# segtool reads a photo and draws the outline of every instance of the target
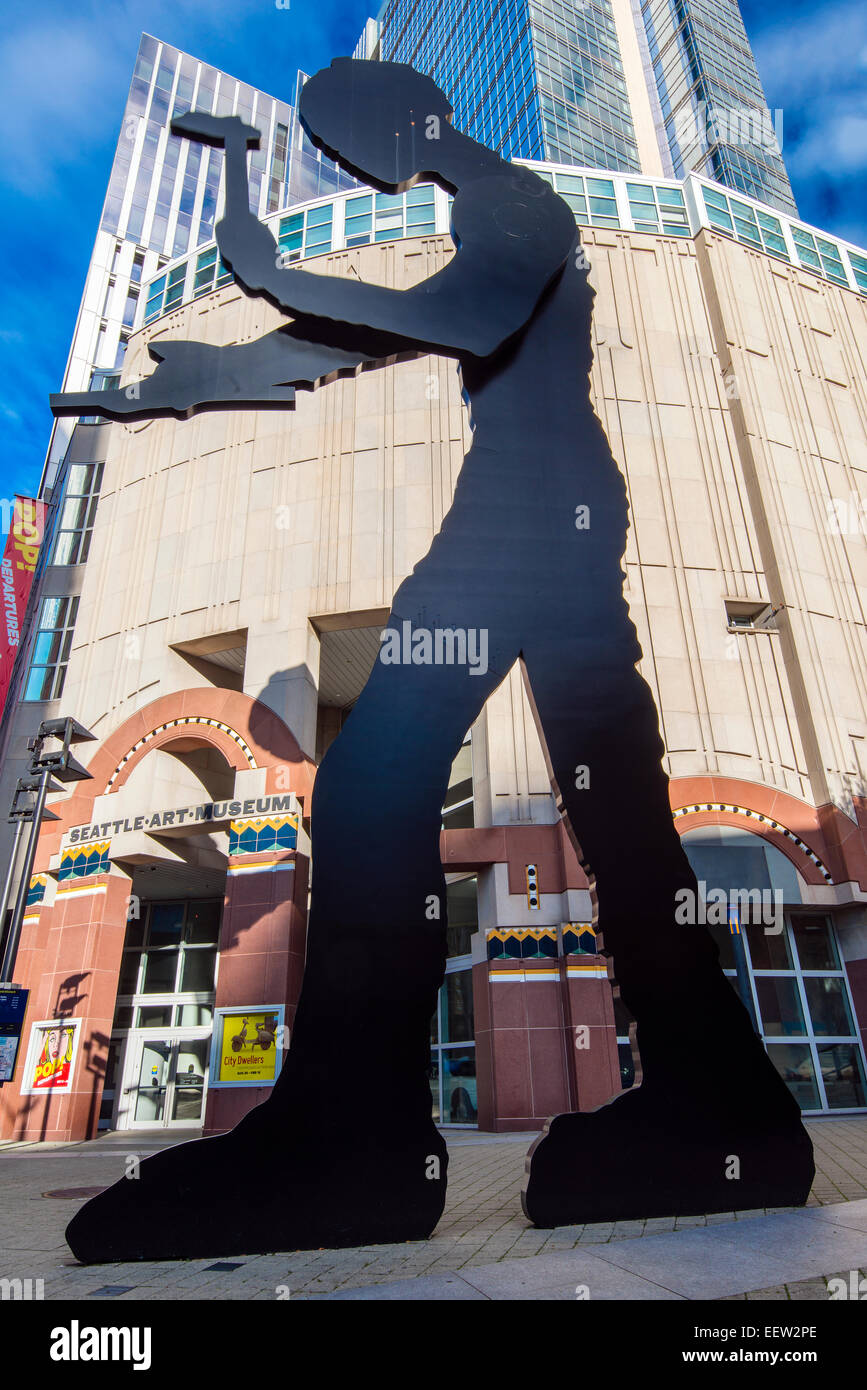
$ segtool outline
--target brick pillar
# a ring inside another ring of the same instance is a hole
[[[473,966],[479,1128],[496,1131],[538,1129],[554,1114],[575,1110],[590,1110],[621,1091],[612,992],[603,958],[567,948],[578,941],[581,929],[564,929],[561,944],[556,927],[536,928],[496,928],[488,932],[488,949],[493,958]],[[557,954],[563,945],[567,954]]]
[[[64,879],[58,884],[53,905],[29,914],[15,975],[31,992],[15,1084],[4,1088],[4,1132],[19,1138],[53,1141],[89,1139],[96,1134],[129,905],[130,878],[114,868]],[[70,1092],[40,1095],[19,1095],[32,1022],[54,1019],[82,1020]]]
[[[621,1084],[612,991],[604,959],[599,956],[566,955],[559,960],[566,1004],[564,1011],[565,1045],[569,1057],[574,1100],[571,1109],[584,1111],[594,1109],[620,1092]]]
[[[538,1129],[549,1116],[571,1108],[562,1003],[562,989],[557,959],[549,961],[497,960],[475,965],[473,974],[479,1122],[480,1128],[498,1131]]]
[[[255,853],[235,853],[230,856],[220,940],[220,955],[216,1007],[286,1006],[285,1021],[291,1033],[302,981],[305,960],[309,858],[290,849]],[[211,1089],[208,1094],[204,1134],[221,1133],[233,1127],[248,1111],[268,1098],[271,1086]]]

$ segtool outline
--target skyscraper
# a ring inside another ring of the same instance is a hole
[[[797,210],[780,151],[782,113],[770,114],[737,0],[645,0],[641,7],[640,43],[645,41],[653,79],[648,85],[657,100],[664,136],[660,142],[663,153],[667,149],[675,178],[694,171],[789,213]]]
[[[263,217],[301,199],[353,186],[355,181],[339,171],[304,138],[295,119],[295,107],[254,88],[146,34],[142,34],[63,382],[63,389],[73,391],[116,384],[139,305],[140,291],[168,261],[213,241],[215,220],[222,204],[223,152],[173,136],[170,129],[171,119],[192,107],[219,115],[236,114],[262,131],[261,147],[250,154],[251,210]],[[69,442],[72,422],[60,421],[53,430],[42,485],[52,487]],[[210,249],[197,267],[196,288],[201,293],[228,280],[228,274]],[[160,308],[165,309],[180,301],[183,287],[170,271]]]
[[[601,0],[492,0],[476,10],[456,0],[387,0],[375,21],[368,24],[357,49],[359,55],[409,63],[432,76],[455,101],[455,124],[509,158],[529,158],[627,172],[679,177],[695,171],[787,212],[797,212],[778,146],[779,124],[771,118],[736,0],[669,0]]]

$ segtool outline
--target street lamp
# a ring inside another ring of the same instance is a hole
[[[8,820],[17,822],[16,835],[5,884],[0,924],[4,918],[12,881],[13,869],[23,824],[30,822],[29,837],[0,973],[0,982],[11,983],[41,823],[45,820],[59,818],[45,806],[47,792],[62,790],[58,784],[91,778],[91,773],[72,755],[71,744],[93,740],[97,737],[71,716],[41,722],[36,737],[29,739],[27,746],[31,754],[28,777],[18,781]],[[35,802],[26,805],[20,804],[19,797],[35,795]],[[54,746],[46,750],[43,745],[49,740]]]

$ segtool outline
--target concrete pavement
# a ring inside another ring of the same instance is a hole
[[[617,1299],[828,1298],[826,1278],[867,1270],[867,1116],[806,1122],[816,1150],[817,1176],[807,1209],[795,1211],[735,1213],[537,1230],[528,1224],[519,1207],[523,1160],[533,1136],[449,1131],[450,1185],[444,1217],[430,1241],[352,1249],[171,1262],[80,1266],[63,1241],[63,1229],[85,1196],[45,1197],[45,1193],[105,1186],[123,1174],[129,1154],[142,1156],[166,1145],[166,1134],[115,1134],[85,1145],[0,1145],[0,1278],[42,1278],[45,1299],[401,1299]]]

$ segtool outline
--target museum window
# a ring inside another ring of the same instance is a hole
[[[848,255],[850,264],[857,286],[862,293],[867,293],[867,258],[857,255],[853,252],[849,250]]]
[[[303,212],[292,215],[281,220],[279,226],[279,246],[284,264],[299,260],[302,254],[304,218]]]
[[[51,564],[58,565],[74,565],[84,563],[88,557],[102,479],[104,465],[100,462],[88,464],[72,464],[69,470]]]
[[[197,256],[195,274],[193,284],[193,297],[197,298],[211,291],[215,288],[220,288],[233,279],[232,273],[217,254],[217,248],[213,247]]]
[[[57,699],[62,693],[79,601],[77,596],[43,598],[40,608],[30,664],[22,698],[26,701],[43,701]]]
[[[776,627],[772,620],[774,616],[771,604],[763,600],[725,600],[726,621],[729,631],[745,630],[754,631],[775,631]]]
[[[183,302],[187,263],[184,262],[171,270],[168,276],[164,304],[163,308],[165,312]]]
[[[371,238],[372,220],[372,195],[368,194],[345,200],[345,244],[346,248],[369,243]]]
[[[472,828],[474,824],[472,757],[471,735],[468,733],[451,768],[448,787],[442,811],[442,828],[447,829]]]
[[[836,1113],[867,1108],[864,1057],[845,971],[831,918],[821,914],[787,914],[782,932],[770,932],[762,925],[744,925],[739,932],[747,962],[750,997],[745,1001],[752,1009],[768,1055],[805,1113]],[[738,989],[732,944],[721,939],[737,927],[711,931],[721,948],[721,964],[732,985]]]
[[[687,236],[691,234],[683,196],[680,190],[641,184],[627,183],[626,187],[632,218],[637,231],[661,232],[668,235]]]
[[[166,278],[163,274],[149,284],[147,291],[147,296],[145,308],[144,323],[148,322],[161,314],[162,310],[163,293],[165,288]]]
[[[311,256],[330,251],[332,239],[332,204],[328,203],[308,210],[306,214],[305,247],[305,256]]]
[[[146,905],[144,916],[128,924],[119,979],[115,1026],[143,1028],[199,1025],[211,1022],[221,906],[219,899],[185,902],[157,902]]]
[[[447,884],[448,958],[445,977],[438,994],[437,1007],[430,1024],[430,1076],[434,1123],[475,1127],[478,1121],[471,950],[471,937],[478,929],[477,880],[474,875],[457,878]]]

